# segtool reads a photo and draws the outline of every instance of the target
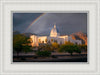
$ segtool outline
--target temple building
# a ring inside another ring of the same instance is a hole
[[[32,41],[31,45],[34,46],[39,46],[40,44],[44,44],[48,43],[57,42],[59,44],[63,44],[67,41],[70,41],[71,43],[78,44],[82,44],[81,40],[73,40],[71,36],[66,35],[62,36],[60,36],[60,34],[57,29],[55,24],[54,27],[51,29],[50,36],[42,36],[32,35],[29,37],[33,40]]]

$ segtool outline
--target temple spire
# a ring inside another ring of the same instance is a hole
[[[54,28],[56,28],[56,25],[54,25]]]

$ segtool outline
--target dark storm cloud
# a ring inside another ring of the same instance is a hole
[[[83,31],[81,32],[87,33],[87,14],[85,13],[48,13],[44,15],[35,22],[37,23],[33,23],[31,27],[25,32],[29,32],[34,33],[41,35],[39,34],[44,35],[48,35],[50,34],[50,30],[52,29],[54,24],[56,24],[57,27],[59,31],[62,35],[65,34],[70,34],[76,32]],[[32,13],[28,14],[24,14],[20,13],[22,14],[14,14],[14,30],[17,30],[21,32],[24,32],[26,29],[32,22],[33,21],[39,16],[41,15],[41,13],[39,14]]]
[[[40,13],[33,13],[35,14],[31,13],[13,13],[13,27],[14,31],[17,31],[24,32],[25,30],[32,22],[34,20],[42,14]]]

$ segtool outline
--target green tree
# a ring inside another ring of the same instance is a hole
[[[61,45],[58,51],[61,52],[66,52],[67,48],[67,46],[63,44],[64,45]]]
[[[35,53],[39,56],[43,57],[47,57],[51,55],[51,52],[46,50],[42,50],[44,51],[38,51]]]
[[[54,51],[54,46],[53,48],[51,44],[46,44],[44,45],[40,45],[38,48],[39,51],[46,50],[50,51]]]
[[[65,45],[75,45],[69,41],[65,41]]]
[[[81,50],[80,50],[78,45],[69,45],[63,44],[65,45],[61,45],[59,51],[60,52],[67,52],[71,54],[72,56],[73,52],[81,53]]]
[[[16,51],[17,55],[18,56],[20,52],[27,52],[31,50],[31,48],[30,43],[31,43],[29,39],[29,38],[24,35],[20,34],[16,34],[18,35],[14,35],[13,38],[13,49],[15,53]]]
[[[66,52],[70,53],[72,56],[73,51],[74,53],[74,49],[73,45],[67,45],[67,49]]]
[[[51,45],[47,44],[45,44],[44,50],[52,51],[51,50]]]
[[[80,54],[81,52],[80,46],[79,45],[75,45],[73,46],[74,52],[75,52]]]
[[[53,43],[52,44],[53,49],[57,51],[59,47],[59,44],[55,42]]]
[[[52,42],[52,46],[55,48],[58,48],[59,46],[59,44],[55,42],[53,44]]]
[[[87,45],[82,44],[81,46],[80,44],[81,49],[83,50],[87,50]]]

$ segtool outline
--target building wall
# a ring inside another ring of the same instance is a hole
[[[68,41],[68,35],[64,35],[66,36],[59,36],[59,38],[63,38],[64,40],[65,41],[63,42]]]
[[[52,43],[52,42],[58,42],[56,43],[60,44],[64,43],[64,39],[63,38],[55,37],[49,37],[46,39]],[[53,41],[52,40],[53,38]]]
[[[64,44],[66,42],[64,41],[69,41],[75,44],[82,44],[81,40],[73,40],[71,36],[66,35],[66,36],[53,37],[47,36],[39,36],[33,35],[29,37],[32,38],[32,42],[33,40],[32,45],[33,46],[39,46],[39,43],[44,43],[51,42],[49,43],[56,42],[59,44]],[[47,40],[47,41],[46,42],[46,40]]]
[[[44,43],[42,42],[46,43],[47,36],[38,36],[38,41],[41,40],[40,44],[41,43]]]
[[[68,39],[68,41],[72,42],[72,43],[80,45],[78,44],[82,44],[82,41],[80,40],[73,40],[71,36],[69,36]]]
[[[31,45],[34,46],[38,46],[39,45],[38,42],[38,37],[36,35],[32,35],[29,37],[33,40],[32,41]]]

